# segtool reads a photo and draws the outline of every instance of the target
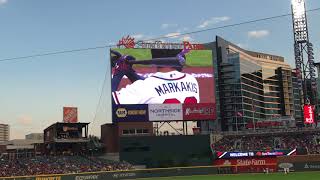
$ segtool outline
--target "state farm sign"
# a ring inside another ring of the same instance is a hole
[[[249,172],[247,171],[256,172],[263,172],[267,169],[271,172],[275,172],[277,169],[277,158],[273,158],[249,158],[229,159],[219,159],[214,161],[214,165],[218,166],[219,167],[230,167],[235,172]]]
[[[276,165],[277,163],[277,159],[275,158],[240,158],[238,159],[219,159],[214,161],[214,165],[221,166],[229,165],[244,166],[252,166],[269,165]]]
[[[266,160],[264,159],[238,159],[237,161],[237,165],[243,166],[244,165],[266,165]]]

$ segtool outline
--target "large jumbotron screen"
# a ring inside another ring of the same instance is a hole
[[[112,87],[113,113],[113,121],[170,121],[193,120],[213,120],[216,118],[215,95],[214,73],[213,64],[213,55],[212,50],[191,50],[182,56],[186,60],[182,69],[168,65],[157,65],[133,64],[132,68],[126,64],[123,64],[123,57],[121,61],[119,57],[114,55],[114,50],[123,56],[130,56],[126,62],[149,60],[171,60],[181,55],[182,49],[129,49],[113,48],[111,54],[112,76],[111,89]]]

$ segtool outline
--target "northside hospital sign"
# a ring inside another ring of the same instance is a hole
[[[182,43],[168,43],[160,41],[151,42],[139,41],[135,42],[135,40],[133,37],[127,36],[128,37],[124,37],[120,40],[119,41],[117,45],[120,49],[120,47],[129,48],[136,48],[155,49],[182,49],[199,50],[203,50],[205,49],[203,45],[204,44],[193,44],[187,41],[183,41]]]

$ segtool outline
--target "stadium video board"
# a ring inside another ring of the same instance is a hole
[[[110,49],[110,57],[112,69],[112,77],[111,84],[113,105],[112,109],[114,122],[133,121],[170,121],[193,120],[213,120],[216,118],[215,91],[213,61],[213,57],[212,50],[161,49],[152,49],[132,48],[128,49],[118,48]]]
[[[238,152],[225,152],[217,151],[216,154],[217,158],[220,159],[238,158],[255,157],[268,157],[275,156],[273,157],[279,156],[283,156],[296,155],[296,149],[292,149],[294,150],[280,150],[262,151],[256,151]]]

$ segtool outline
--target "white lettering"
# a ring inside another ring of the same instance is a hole
[[[240,166],[247,165],[264,165],[266,164],[265,160],[256,160],[258,159],[244,160],[241,159],[237,160],[237,165],[242,165]]]
[[[100,175],[89,175],[87,176],[77,176],[76,175],[75,180],[97,180],[99,176]]]

